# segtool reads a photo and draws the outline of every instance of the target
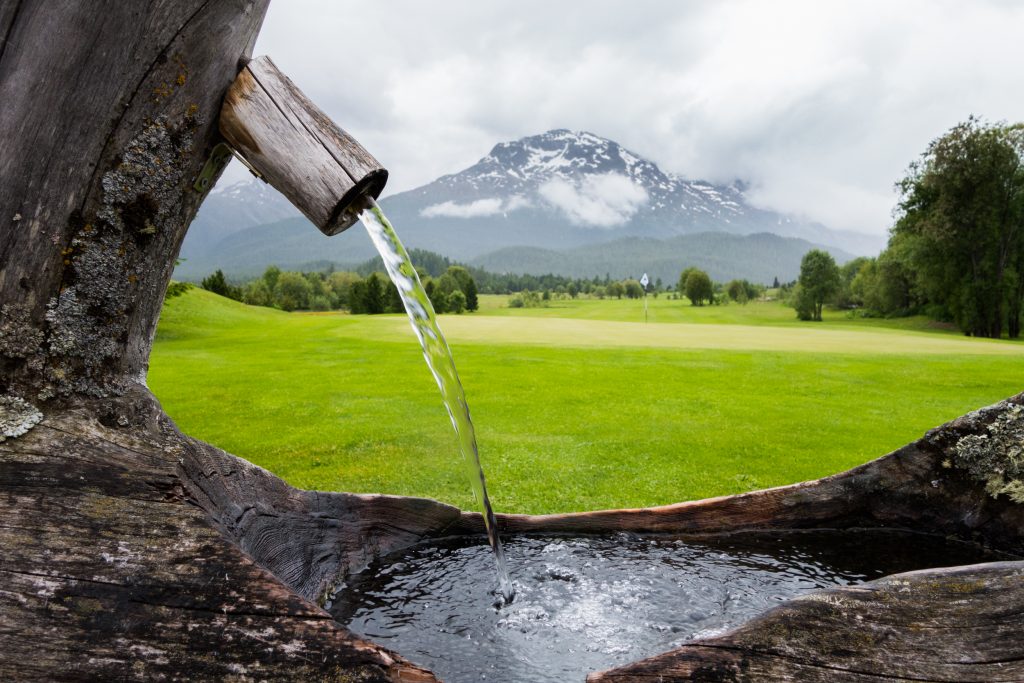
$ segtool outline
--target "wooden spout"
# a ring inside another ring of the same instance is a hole
[[[221,133],[254,170],[283,194],[326,235],[334,235],[348,228],[358,219],[359,201],[363,196],[379,197],[389,174],[359,143],[338,126],[306,97],[265,55],[250,61],[239,74],[227,93],[221,110],[219,125]]]

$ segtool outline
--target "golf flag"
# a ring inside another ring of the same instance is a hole
[[[646,289],[647,286],[649,282],[649,280],[648,276],[645,272],[640,280],[640,284]]]

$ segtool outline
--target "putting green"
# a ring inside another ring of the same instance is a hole
[[[676,323],[651,324],[598,320],[519,316],[509,317],[465,315],[443,317],[443,332],[452,343],[539,345],[562,347],[702,349],[870,354],[954,354],[1024,356],[1024,345],[1010,342],[880,328],[855,330],[822,328],[813,325],[778,327],[763,325]],[[338,326],[333,334],[385,341],[396,341],[411,335],[407,320],[397,316],[382,316]]]

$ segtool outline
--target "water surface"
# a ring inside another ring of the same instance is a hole
[[[336,594],[330,609],[334,617],[357,632],[436,672],[446,683],[583,681],[588,672],[617,666],[670,649],[695,638],[721,633],[785,600],[819,588],[857,583],[901,571],[990,560],[977,547],[930,536],[878,531],[846,531],[739,535],[705,542],[624,535],[593,537],[507,537],[505,545],[517,594],[516,601],[499,609],[492,606],[492,561],[489,548],[478,541],[459,539],[420,545],[377,561]]]

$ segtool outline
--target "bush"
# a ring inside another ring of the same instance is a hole
[[[310,310],[317,311],[327,311],[331,309],[331,301],[325,296],[321,295],[317,295],[312,297],[309,304]]]
[[[308,280],[299,273],[293,272],[282,272],[277,279],[274,291],[274,301],[282,310],[289,311],[300,309],[308,309],[312,292],[312,288]]]
[[[165,293],[165,300],[180,296],[193,287],[192,283],[172,281],[169,284]]]
[[[213,293],[232,299],[240,301],[242,298],[242,292],[240,288],[235,286],[229,285],[222,270],[218,269],[212,274],[202,280],[200,286],[204,289]]]
[[[448,297],[448,312],[459,314],[463,313],[466,309],[466,297],[461,290],[454,290]]]
[[[710,303],[714,303],[714,287],[710,278],[706,272],[695,268],[690,269],[685,282],[685,294],[690,300],[692,305],[698,306],[702,306],[704,301]]]
[[[644,290],[641,284],[636,279],[628,279],[622,282],[624,294],[631,299],[640,299],[644,294]]]
[[[245,289],[243,295],[243,300],[245,304],[269,307],[273,305],[274,301],[272,292],[264,279],[259,279],[250,283]]]
[[[809,290],[798,284],[791,289],[791,301],[799,319],[807,321],[816,319],[820,320],[820,318],[816,318],[817,308],[814,298],[808,291]]]
[[[527,290],[514,295],[511,297],[508,304],[510,308],[534,308],[548,305],[542,299],[539,293]]]

